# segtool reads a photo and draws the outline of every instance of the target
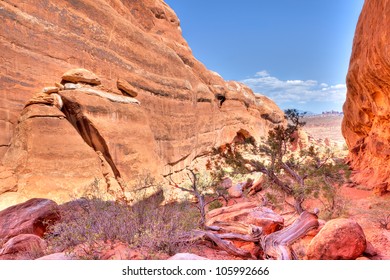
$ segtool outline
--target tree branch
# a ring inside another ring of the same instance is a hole
[[[250,252],[247,251],[242,249],[237,248],[230,242],[224,240],[219,237],[215,234],[210,232],[205,232],[205,237],[210,240],[214,242],[218,247],[224,250],[230,254],[238,257],[247,258],[253,258]]]

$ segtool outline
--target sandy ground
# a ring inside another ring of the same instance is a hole
[[[390,195],[381,196],[381,197],[376,196],[370,191],[362,189],[358,186],[353,188],[342,188],[342,195],[349,201],[348,210],[348,217],[358,222],[361,226],[366,236],[366,238],[374,247],[378,254],[372,259],[383,259],[390,260],[390,223],[387,229],[380,228],[380,224],[379,221],[384,217],[390,214]]]
[[[315,116],[308,116],[303,119],[306,123],[304,130],[310,135],[317,139],[325,140],[325,138],[329,138],[331,140],[344,144],[345,142],[341,132],[341,125],[343,117],[342,115],[317,115]]]

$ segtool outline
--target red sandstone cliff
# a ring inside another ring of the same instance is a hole
[[[254,95],[250,89],[236,82],[227,82],[211,71],[193,57],[191,50],[182,36],[179,21],[173,10],[161,0],[66,0],[40,1],[32,0],[0,0],[0,198],[2,207],[19,202],[31,197],[46,197],[58,200],[68,200],[70,195],[80,195],[96,178],[101,188],[109,192],[119,188],[118,184],[129,184],[140,174],[146,170],[157,176],[180,170],[211,147],[232,141],[237,132],[243,129],[256,138],[263,136],[272,125],[282,121],[282,113],[273,102],[264,97]],[[95,73],[101,80],[101,85],[89,86],[74,90],[61,90],[58,95],[38,93],[44,88],[60,81],[63,73],[71,68],[85,68]],[[118,77],[127,81],[138,102],[121,102],[123,95],[116,87]]]
[[[355,178],[358,182],[375,188],[378,193],[386,192],[390,178],[390,81],[390,16],[390,1],[366,0],[357,25],[347,79],[347,99],[344,105],[344,117],[342,129],[350,151],[350,158],[352,166],[358,172]]]

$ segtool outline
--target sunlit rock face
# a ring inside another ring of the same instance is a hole
[[[117,0],[90,0],[66,1],[0,0],[0,162],[0,201],[6,206],[37,196],[62,201],[81,195],[91,186],[97,187],[111,197],[124,188],[131,188],[138,177],[146,172],[156,177],[180,171],[211,148],[232,141],[239,131],[245,130],[247,134],[258,139],[267,134],[268,129],[283,121],[282,111],[268,98],[256,95],[247,87],[234,81],[225,81],[193,57],[191,50],[182,35],[179,20],[173,10],[160,0],[125,1]]]
[[[370,187],[374,188],[377,193],[382,194],[387,191],[390,180],[390,90],[390,28],[390,1],[384,1],[366,0],[357,25],[347,79],[347,97],[344,107],[344,117],[342,129],[349,148],[352,167],[359,172],[355,176],[355,180]]]

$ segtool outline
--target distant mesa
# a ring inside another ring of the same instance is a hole
[[[344,115],[344,113],[342,112],[337,111],[333,110],[329,111],[324,111],[323,110],[322,115]]]

